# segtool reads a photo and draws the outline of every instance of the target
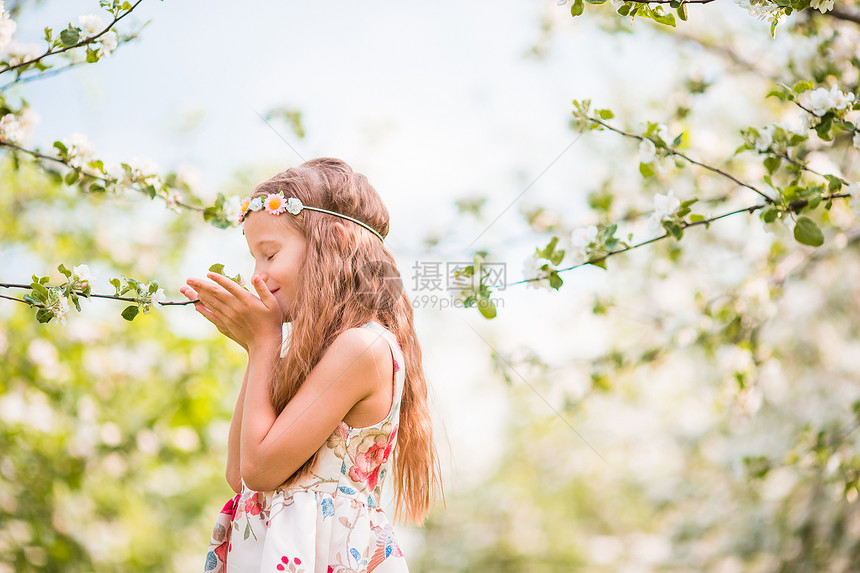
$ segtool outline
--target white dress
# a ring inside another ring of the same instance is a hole
[[[242,481],[242,491],[227,502],[216,520],[204,569],[205,573],[276,573],[280,571],[299,573],[407,572],[408,568],[388,517],[380,505],[381,487],[390,469],[390,458],[396,442],[402,392],[405,378],[404,360],[400,346],[394,335],[378,323],[372,321],[362,325],[379,333],[390,345],[394,362],[393,400],[387,418],[372,426],[354,429],[342,421],[320,449],[319,463],[310,477],[286,488],[263,492],[251,491]]]

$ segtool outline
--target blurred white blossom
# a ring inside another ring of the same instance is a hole
[[[100,16],[93,14],[79,16],[79,20],[80,26],[86,37],[91,37],[97,34],[104,29],[105,25],[104,22]]]
[[[30,107],[26,107],[18,114],[9,113],[0,118],[0,136],[3,140],[23,145],[28,144],[32,138],[34,129],[40,118]]]
[[[523,266],[523,273],[526,279],[538,277],[543,277],[538,280],[533,280],[526,283],[527,288],[552,290],[546,271],[539,269],[544,264],[548,262],[536,253],[526,259]]]
[[[779,6],[771,3],[767,0],[735,0],[736,4],[747,10],[749,15],[761,20],[767,20],[771,22],[777,22],[783,13]]]
[[[768,151],[773,143],[773,135],[775,126],[771,125],[769,125],[757,129],[758,135],[755,141],[756,150],[762,153]]]
[[[810,4],[813,9],[818,9],[822,14],[834,8],[834,0],[811,0]]]
[[[99,38],[101,42],[103,52],[105,56],[109,56],[116,48],[118,44],[117,36],[115,32],[111,30],[104,34]]]
[[[86,287],[91,279],[90,271],[88,265],[84,264],[84,265],[73,266],[73,277],[78,279],[81,283],[83,287]]]
[[[72,167],[81,168],[88,162],[93,160],[94,156],[94,149],[85,134],[81,133],[72,133],[62,142],[67,148],[69,155],[69,163]]]
[[[16,22],[12,20],[9,13],[5,9],[4,2],[0,0],[0,49],[3,49],[12,39],[12,37],[16,30],[17,26]]]
[[[653,142],[645,136],[640,143],[639,147],[640,163],[650,163],[654,161],[656,157],[656,148]]]
[[[671,216],[680,208],[681,200],[674,195],[674,191],[670,189],[667,194],[656,194],[654,198],[654,210],[648,221],[649,225],[649,232],[653,234],[657,233],[662,226],[662,221]]]
[[[23,43],[13,40],[6,43],[0,59],[5,59],[10,66],[15,66],[35,59],[43,53],[38,44],[32,43]]]
[[[578,263],[585,262],[588,256],[588,247],[596,240],[598,233],[597,226],[591,225],[590,226],[577,228],[572,231],[563,246],[572,260]]]

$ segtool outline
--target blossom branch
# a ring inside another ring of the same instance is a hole
[[[748,188],[764,198],[767,203],[773,203],[774,199],[752,185],[742,181],[733,175],[723,170],[696,160],[666,145],[665,149],[668,154],[675,155],[682,158],[690,163],[711,171],[729,179],[742,187]],[[647,140],[654,142],[648,138],[619,129],[598,118],[590,116],[584,116],[589,120],[610,130],[622,135],[640,140]]]
[[[55,50],[49,46],[45,53],[32,59],[0,69],[0,75],[20,68],[38,64],[42,60],[50,56],[63,53],[75,48],[86,46],[96,41],[103,35],[112,29],[111,28],[133,11],[143,0],[138,0],[126,11],[118,16],[115,15],[113,21],[105,27],[102,31],[95,35],[60,49]]]
[[[593,257],[586,261],[566,268],[556,270],[557,273],[568,271],[588,265],[593,265],[601,262],[612,256],[624,253],[665,239],[674,235],[668,231],[661,235],[645,240],[638,243],[610,251],[602,255]],[[769,203],[760,203],[728,212],[715,216],[695,221],[683,221],[678,226],[683,230],[702,225],[707,226],[711,223],[725,218],[743,213],[751,214],[769,206]],[[787,211],[798,213],[809,204],[809,199],[805,198],[794,201],[787,206]],[[825,200],[851,197],[846,193],[834,193],[821,198]],[[515,282],[509,285],[545,280],[544,276],[539,276]]]
[[[0,147],[7,147],[27,154],[37,159],[59,163],[75,171],[83,177],[100,181],[108,185],[119,185],[119,180],[115,178],[92,173],[81,167],[72,165],[70,161],[59,157],[50,156],[37,151],[24,148],[11,142],[0,139]],[[179,200],[173,200],[172,203],[180,207],[193,211],[204,212],[204,208],[198,207],[184,203]],[[149,196],[149,193],[137,186],[131,185],[129,188]]]
[[[109,295],[93,293],[86,295],[83,291],[75,290],[74,293],[87,298],[100,298],[111,299],[130,302],[136,302],[137,298],[126,297],[115,295]],[[28,290],[32,288],[30,284],[0,283],[0,287],[11,288],[26,289]],[[200,300],[190,300],[188,301],[171,302],[169,301],[156,303],[163,306],[174,305],[184,305],[197,303]],[[26,301],[2,295],[0,297],[28,304]]]

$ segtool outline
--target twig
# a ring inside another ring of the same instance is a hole
[[[49,47],[47,51],[34,59],[19,63],[13,66],[8,66],[0,70],[0,74],[6,73],[15,69],[37,63],[49,56],[59,54],[78,47],[86,46],[95,41],[109,30],[122,19],[133,11],[143,0],[137,0],[127,11],[113,20],[106,28],[96,35],[85,39],[73,45],[54,51]]]
[[[85,298],[102,298],[133,302],[137,302],[137,299],[133,298],[125,297],[114,295],[107,295],[92,293],[87,297],[82,291],[73,291],[77,294]],[[27,284],[0,283],[0,287],[10,288],[31,289],[31,286]],[[172,305],[181,305],[194,304],[201,301],[196,300],[173,302],[159,302],[158,304],[165,306]],[[0,295],[4,298],[30,304],[25,301],[2,295]]]
[[[750,189],[765,199],[767,203],[773,203],[774,199],[755,187],[741,181],[731,174],[720,169],[700,162],[691,158],[684,154],[666,146],[667,153],[678,156],[693,164],[719,174],[731,180],[740,186]],[[587,116],[587,119],[619,134],[641,140],[650,139],[642,136],[624,131],[613,126],[605,122],[598,118]]]

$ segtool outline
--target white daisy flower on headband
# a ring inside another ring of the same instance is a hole
[[[265,208],[268,213],[275,215],[283,213],[286,209],[286,202],[283,194],[270,194],[266,197],[265,204]]]
[[[254,211],[258,211],[262,209],[263,207],[263,198],[258,196],[253,198],[250,203],[250,209]]]
[[[287,204],[286,208],[290,213],[294,215],[298,215],[301,211],[303,207],[302,202],[297,198],[292,197],[287,200]]]

